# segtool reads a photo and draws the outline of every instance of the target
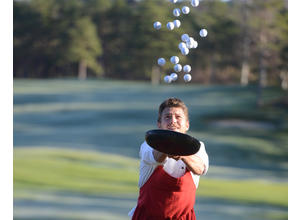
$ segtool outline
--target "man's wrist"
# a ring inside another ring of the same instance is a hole
[[[152,154],[153,152],[153,156],[156,161],[160,163],[163,163],[166,159],[168,155],[164,153],[158,151],[154,149],[153,148]]]

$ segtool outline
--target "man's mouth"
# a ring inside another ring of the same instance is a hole
[[[175,126],[168,126],[168,129],[171,130],[179,130],[179,128]]]

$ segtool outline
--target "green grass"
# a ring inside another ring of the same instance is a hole
[[[92,152],[78,151],[63,149],[39,148],[14,149],[14,189],[33,189],[60,190],[91,194],[107,194],[130,193],[136,192],[137,188],[138,168],[138,161],[117,155],[105,154]]]
[[[99,80],[80,81],[76,80],[14,80],[14,146],[38,146],[65,147],[97,150],[110,153],[116,152],[119,154],[137,158],[139,145],[143,141],[145,132],[156,127],[157,110],[159,105],[165,98],[173,96],[182,98],[189,108],[191,123],[190,134],[205,142],[207,150],[217,165],[248,167],[263,169],[287,169],[287,106],[278,104],[278,100],[286,100],[287,92],[276,88],[265,88],[261,94],[266,105],[262,107],[256,107],[256,89],[253,85],[248,87],[234,86],[207,86],[191,84],[183,85],[178,84],[153,86],[149,83],[121,81]],[[252,122],[267,123],[273,127],[272,129],[235,128],[212,126],[215,121],[235,119]]]
[[[204,178],[200,182],[199,188],[197,192],[197,195],[210,197],[228,200],[232,200],[244,203],[265,204],[279,206],[288,207],[288,187],[286,183],[263,182],[260,180],[234,180],[212,179]]]
[[[15,202],[32,201],[45,195],[65,193],[113,197],[135,198],[138,193],[138,181],[139,163],[138,158],[139,146],[144,140],[145,131],[156,128],[157,109],[160,103],[168,97],[177,97],[183,100],[189,108],[191,126],[189,134],[204,142],[210,159],[210,169],[207,175],[201,178],[196,196],[210,198],[214,201],[224,203],[236,202],[246,206],[250,204],[255,206],[266,205],[267,214],[253,213],[259,215],[258,219],[287,219],[288,194],[287,175],[288,150],[287,109],[287,92],[276,88],[268,87],[264,89],[262,95],[265,105],[260,107],[256,106],[256,86],[241,87],[237,85],[225,86],[212,86],[192,84],[178,84],[153,86],[149,83],[105,80],[24,80],[14,79],[14,86],[14,192]],[[260,124],[262,127],[221,127],[219,122],[226,121],[230,124],[230,120]],[[283,210],[279,216],[272,212],[273,208]],[[216,172],[212,172],[217,167],[226,169]],[[255,179],[244,179],[250,176]],[[258,170],[258,177],[254,174]],[[17,205],[16,210],[21,209]]]
[[[59,191],[97,195],[111,195],[125,196],[138,193],[138,169],[139,163],[137,159],[111,154],[106,154],[97,152],[78,150],[47,148],[42,147],[40,148],[26,148],[14,149],[14,198],[22,197],[22,191],[37,191],[41,190],[52,191]],[[263,204],[287,207],[288,203],[287,198],[287,183],[263,182],[259,180],[250,180],[246,181],[238,180],[210,179],[205,176],[200,179],[199,187],[197,191],[197,195],[213,198],[236,201],[242,203]]]

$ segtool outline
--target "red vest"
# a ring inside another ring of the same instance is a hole
[[[188,170],[183,176],[179,178],[175,178],[171,176],[165,172],[162,166],[158,166],[145,184],[140,188],[140,192],[137,206],[132,219],[135,220],[194,220],[196,219],[194,211],[194,208],[196,188],[192,176]]]

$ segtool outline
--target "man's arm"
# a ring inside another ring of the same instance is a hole
[[[206,167],[204,161],[197,155],[192,155],[188,156],[168,156],[170,157],[176,160],[177,160],[181,159],[186,165],[188,170],[193,172],[194,174],[198,175],[202,175],[205,171]]]
[[[152,154],[153,152],[153,156],[156,161],[160,163],[164,162],[168,155],[164,153],[158,151],[154,149],[153,148]]]
[[[191,155],[189,156],[181,156],[181,158],[180,158],[186,165],[188,169],[189,170],[193,172],[194,174],[198,175],[202,175],[205,171],[206,167],[204,161],[197,155]]]

